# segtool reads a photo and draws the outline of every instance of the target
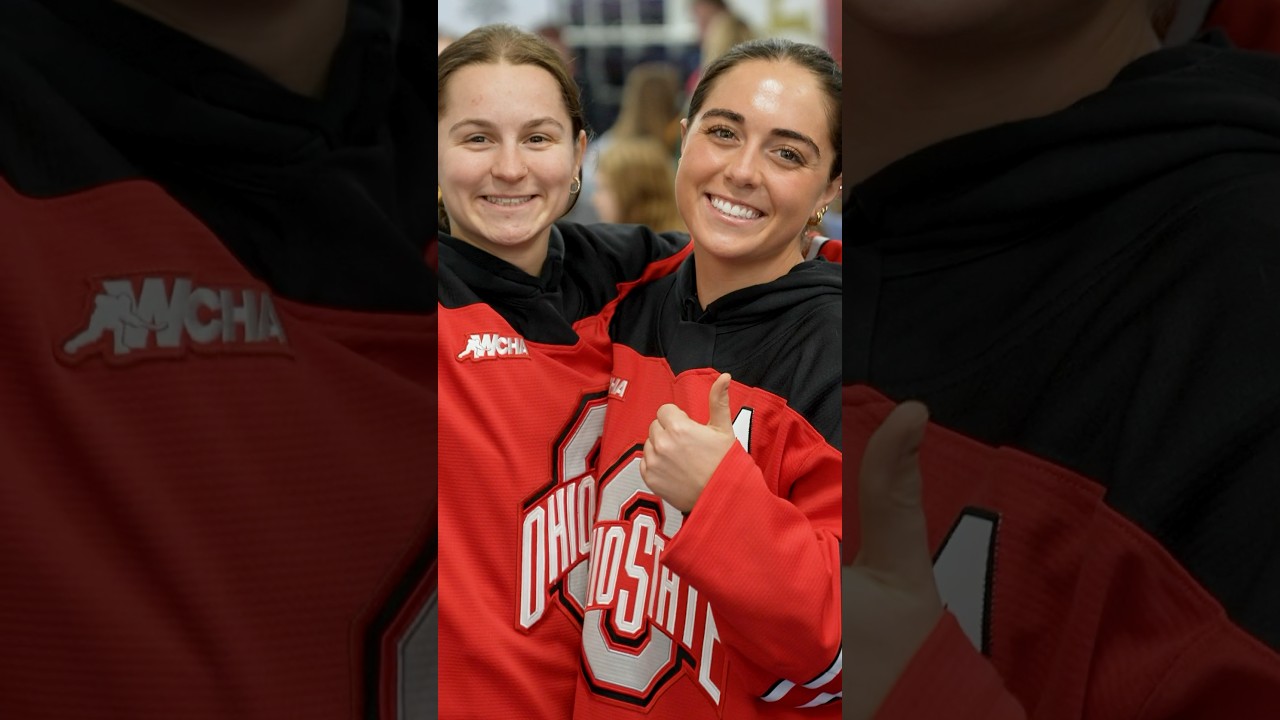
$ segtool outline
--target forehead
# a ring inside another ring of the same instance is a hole
[[[544,68],[530,64],[512,65],[504,62],[467,65],[456,70],[448,80],[444,89],[446,114],[450,116],[473,115],[478,113],[486,119],[509,118],[527,118],[535,116],[553,116],[567,121],[569,116],[564,104],[562,91],[555,77]]]
[[[804,132],[812,137],[821,136],[824,142],[830,130],[828,112],[832,102],[811,71],[790,61],[750,60],[738,64],[721,75],[708,94],[700,111],[716,108],[730,110],[743,115],[747,123],[768,122],[771,127],[791,129]]]

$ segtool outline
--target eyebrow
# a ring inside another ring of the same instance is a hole
[[[484,128],[491,128],[496,127],[494,123],[487,120],[475,118],[464,118],[451,126],[449,132],[451,133],[458,128],[465,125],[473,125]],[[565,126],[553,117],[548,116],[546,117],[536,118],[527,122],[523,125],[522,129],[528,129],[548,124],[553,125],[563,131]]]
[[[775,128],[770,131],[770,135],[791,139],[808,145],[814,151],[816,158],[821,159],[821,152],[816,142],[806,135],[794,130],[782,128]],[[720,117],[741,125],[745,124],[745,117],[741,114],[731,110],[720,108],[712,108],[703,112],[702,117]]]

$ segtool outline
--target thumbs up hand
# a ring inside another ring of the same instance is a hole
[[[712,384],[709,394],[709,421],[705,425],[696,421],[675,404],[664,404],[658,409],[656,418],[651,424],[639,467],[643,479],[652,491],[681,512],[689,513],[714,472],[735,441],[730,415],[728,391],[731,379],[730,374],[722,373]]]
[[[858,482],[861,547],[853,563],[842,570],[845,693],[843,699],[844,720],[869,720],[942,615],[943,607],[933,572],[922,495],[919,450],[927,428],[928,410],[919,402],[906,402],[896,407],[870,437],[862,461]]]

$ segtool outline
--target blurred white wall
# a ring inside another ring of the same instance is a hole
[[[557,22],[563,17],[557,13],[562,0],[439,0],[438,22],[440,29],[459,35],[478,26],[496,22],[506,22],[530,30],[547,23]]]

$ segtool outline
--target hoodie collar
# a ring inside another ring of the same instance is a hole
[[[540,274],[536,277],[497,257],[450,235],[440,234],[439,241],[444,256],[439,263],[442,275],[454,275],[468,287],[479,293],[513,300],[532,299],[545,294],[559,292],[564,270],[565,241],[558,227],[552,225],[548,246],[548,252]]]
[[[838,267],[822,259],[804,261],[794,266],[784,275],[772,281],[739,289],[726,294],[704,308],[697,297],[695,256],[691,254],[677,269],[672,292],[667,301],[668,307],[675,310],[681,322],[692,322],[707,325],[720,325],[728,328],[765,321],[811,298],[829,294],[840,295],[842,288],[841,277]]]

